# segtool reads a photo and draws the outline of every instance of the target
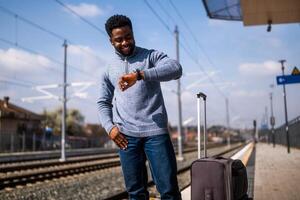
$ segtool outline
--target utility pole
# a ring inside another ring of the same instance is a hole
[[[253,120],[253,140],[255,144],[257,142],[256,137],[256,128],[257,124],[256,120]]]
[[[275,118],[273,114],[273,92],[271,92],[270,95],[270,101],[271,115],[270,119],[271,129],[272,139],[273,147],[275,147],[275,137],[274,128],[275,122]],[[272,84],[270,86],[273,90],[274,85]]]
[[[182,116],[181,99],[181,90],[180,77],[177,81],[177,89],[178,107],[178,158],[176,158],[180,161],[184,160],[182,152]],[[176,49],[176,58],[179,63],[179,33],[177,25],[175,27],[174,35],[175,33]]]
[[[231,144],[230,137],[230,125],[229,110],[229,103],[228,98],[225,99],[226,105],[226,117],[227,131],[227,135],[228,133],[227,138],[227,144],[229,145]]]
[[[268,121],[269,117],[268,116],[268,108],[269,107],[265,106],[265,112],[264,116],[263,123],[267,131],[269,129],[268,126]],[[268,131],[267,132],[267,143],[270,144],[270,139],[271,141],[270,136],[270,135]]]
[[[285,116],[285,125],[286,135],[287,145],[287,149],[288,153],[290,153],[290,149],[289,134],[288,121],[287,106],[286,93],[285,84],[283,84],[283,92],[284,100]],[[281,66],[282,72],[282,76],[284,76],[284,62],[286,62],[286,60],[279,60],[279,63],[280,61],[282,68]]]
[[[67,46],[67,41],[65,40],[63,45],[64,49],[64,71],[63,88],[63,97],[62,102],[63,100],[62,118],[62,125],[61,142],[61,156],[60,161],[63,162],[66,160],[65,153],[65,142],[66,124],[66,114],[67,110],[66,105],[67,100],[66,97],[67,79],[67,50],[68,44]]]

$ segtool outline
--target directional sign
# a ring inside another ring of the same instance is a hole
[[[278,76],[276,77],[277,81],[277,83],[278,85],[287,84],[300,83],[300,76],[296,75],[287,75],[283,76]]]

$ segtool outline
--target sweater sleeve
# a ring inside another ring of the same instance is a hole
[[[114,126],[112,118],[112,108],[113,106],[112,101],[114,94],[114,87],[109,78],[107,74],[108,73],[103,73],[101,77],[100,84],[100,93],[99,98],[97,103],[98,105],[99,117],[101,125],[102,125],[108,134],[109,134],[111,130]]]
[[[153,67],[144,70],[144,80],[147,81],[168,81],[178,79],[181,77],[182,73],[182,68],[180,64],[175,60],[170,58],[165,54],[161,52],[156,51],[152,51],[149,58],[151,63],[152,63]]]

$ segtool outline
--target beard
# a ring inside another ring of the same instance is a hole
[[[135,44],[133,43],[131,44],[129,44],[125,47],[123,47],[116,49],[118,52],[124,56],[129,56],[133,53],[135,46]]]

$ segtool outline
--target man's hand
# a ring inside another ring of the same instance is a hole
[[[119,87],[121,91],[124,91],[135,84],[137,80],[137,73],[135,72],[127,74],[126,74],[120,77],[119,82]]]
[[[114,127],[113,127],[109,135],[109,136],[115,143],[119,148],[123,149],[123,150],[127,148],[128,142],[124,135],[120,132],[118,127],[116,126]]]

